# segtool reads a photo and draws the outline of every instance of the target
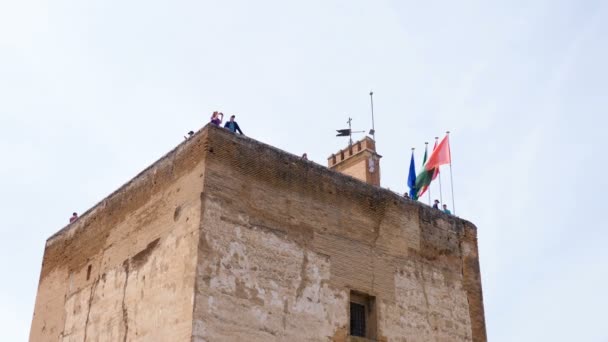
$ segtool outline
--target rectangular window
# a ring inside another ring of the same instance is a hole
[[[350,335],[353,336],[363,337],[372,340],[376,340],[377,336],[377,332],[376,330],[377,324],[376,319],[377,321],[375,297],[355,291],[351,291],[350,296]]]
[[[357,303],[351,302],[350,305],[350,335],[355,336],[366,337],[366,329],[365,306]]]

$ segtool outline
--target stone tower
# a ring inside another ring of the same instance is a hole
[[[375,142],[371,138],[367,137],[331,155],[328,159],[328,165],[330,169],[346,174],[372,185],[380,186],[380,155],[376,153]]]
[[[481,341],[486,339],[475,225],[467,221],[443,213],[385,190],[261,143],[214,126],[207,126],[47,240],[29,341]],[[346,156],[329,166],[377,185],[380,177],[355,170],[374,155],[373,141],[364,139],[353,149],[350,168]]]

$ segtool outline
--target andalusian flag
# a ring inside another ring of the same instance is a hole
[[[427,144],[425,147],[425,153],[424,153],[422,165],[424,165],[426,163],[427,159],[428,151],[428,143],[424,143]],[[433,150],[434,150],[437,144],[436,142],[435,145],[435,146]]]
[[[429,186],[427,185],[428,186],[424,186],[423,189],[416,188],[416,195],[414,196],[417,200],[419,198],[418,194],[420,194],[420,196],[425,193]],[[422,165],[424,166],[426,163],[428,156],[428,143],[425,143],[425,152],[423,158]],[[435,145],[434,150],[437,145],[437,141],[436,140]]]
[[[431,181],[435,180],[439,174],[439,167],[438,167],[428,173],[432,174]],[[421,196],[423,194],[428,190],[429,186],[430,188],[430,183],[419,190]],[[426,163],[427,159],[427,149],[425,146],[425,152],[423,160],[423,165]],[[436,138],[433,150],[434,152],[437,148],[438,144],[437,139],[439,138]]]
[[[451,161],[448,135],[435,147],[428,160],[426,160],[426,152],[425,155],[423,169],[421,173],[416,178],[417,197],[421,197],[428,188],[431,183],[437,176],[439,172],[439,166],[449,164]]]

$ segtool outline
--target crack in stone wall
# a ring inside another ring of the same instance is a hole
[[[425,277],[424,272],[424,263],[422,262],[417,262],[419,273],[420,271],[420,279],[419,283],[421,291],[423,295],[425,303],[425,318],[429,328],[429,332],[433,330],[433,326],[430,319],[429,314],[430,309],[431,311],[431,306],[429,300],[428,293],[427,293]]]
[[[90,296],[89,296],[87,313],[84,328],[84,335],[83,342],[86,342],[87,338],[87,331],[90,318],[90,314],[94,297],[97,287],[98,284],[102,276],[98,276],[91,286]]]
[[[308,254],[308,253],[309,252],[305,251],[304,251],[303,255],[303,259],[301,264],[300,275],[300,282],[297,289],[296,290],[296,300],[297,300],[302,297],[304,289],[306,285],[307,279]]]
[[[371,260],[370,262],[371,266],[371,273],[372,275],[371,280],[371,284],[370,286],[372,294],[375,294],[374,290],[376,274],[376,267],[375,260],[377,256],[376,251],[376,246],[377,242],[380,237],[381,226],[386,214],[387,203],[385,201],[378,207],[376,216],[377,218],[377,222],[375,227],[373,228],[374,232],[373,236],[373,240],[371,244],[371,254],[370,252]]]
[[[129,330],[128,317],[128,309],[125,302],[126,294],[128,283],[129,278],[130,264],[129,260],[127,260],[123,263],[123,267],[125,274],[125,280],[123,289],[123,293],[121,306],[122,310],[122,320],[124,332],[123,341],[124,342],[128,341],[127,340]]]

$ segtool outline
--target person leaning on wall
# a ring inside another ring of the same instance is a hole
[[[235,119],[235,115],[232,115],[230,118],[226,123],[224,126],[224,128],[226,128],[232,132],[235,133],[237,132],[241,134],[242,135],[244,135],[240,128],[238,124],[234,119]]]

